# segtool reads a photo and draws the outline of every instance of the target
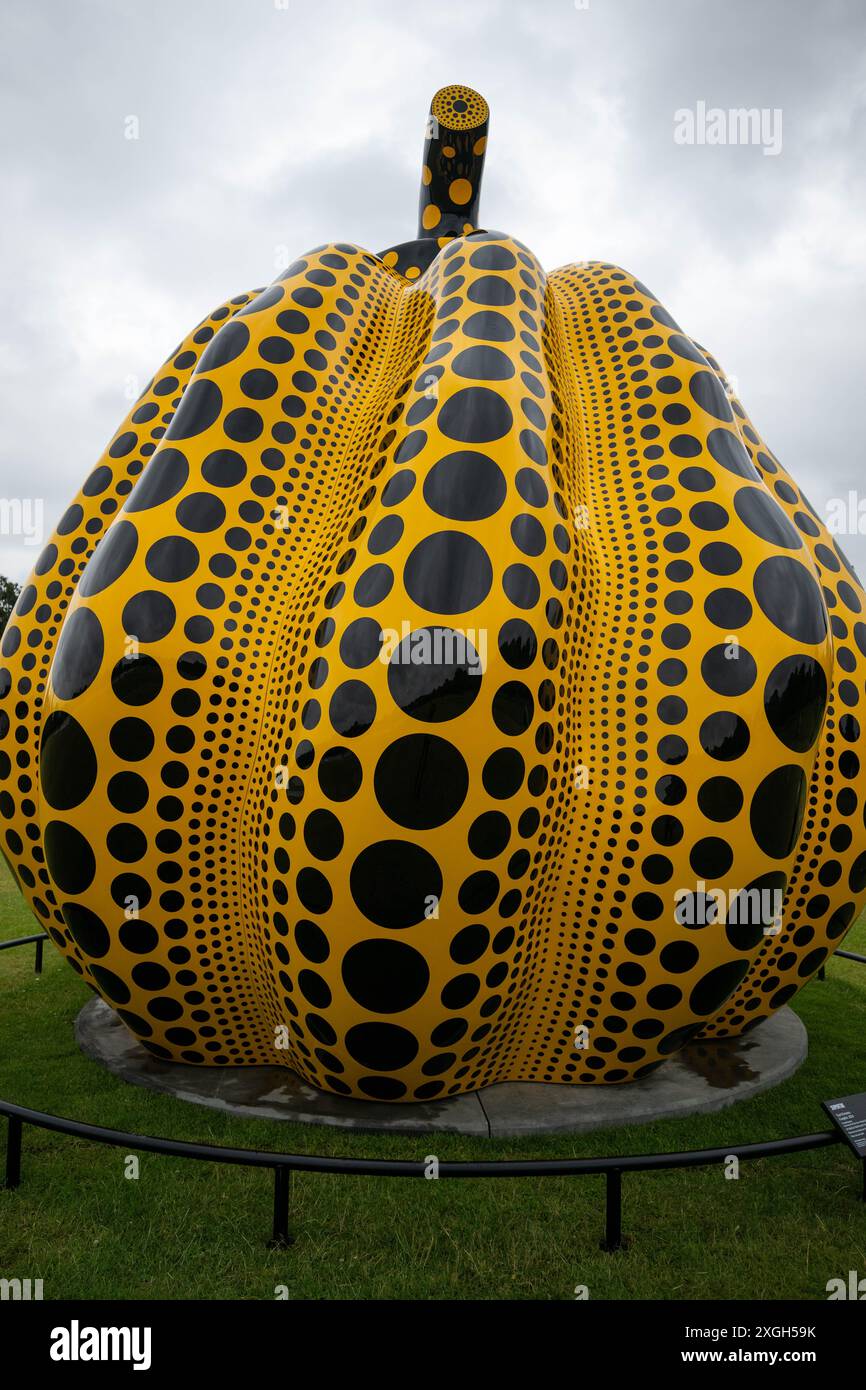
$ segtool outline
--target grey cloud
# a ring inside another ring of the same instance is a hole
[[[44,496],[47,525],[60,513],[126,410],[126,378],[144,383],[186,330],[221,299],[272,279],[279,247],[292,256],[327,239],[349,239],[376,250],[413,235],[424,116],[430,94],[446,81],[465,81],[485,92],[494,113],[481,213],[486,224],[516,233],[549,267],[566,260],[611,259],[639,275],[737,377],[745,406],[817,507],[863,483],[859,407],[864,309],[866,98],[862,74],[866,13],[859,0],[831,0],[820,5],[777,0],[592,0],[584,11],[569,1],[439,0],[432,20],[428,6],[403,0],[274,4],[272,0],[6,0],[2,21],[4,176],[2,490]],[[776,159],[749,147],[683,147],[673,141],[674,111],[697,103],[783,109],[783,150]],[[0,569],[20,580],[32,564],[33,550],[0,535]],[[851,560],[866,572],[866,536],[842,538]],[[141,121],[141,139],[125,141],[122,122],[131,114]]]

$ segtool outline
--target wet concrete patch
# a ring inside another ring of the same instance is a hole
[[[660,1118],[713,1112],[771,1088],[793,1074],[808,1055],[807,1033],[799,1017],[786,1007],[741,1038],[691,1043],[651,1076],[625,1085],[591,1086],[532,1083],[500,1083],[474,1093],[433,1102],[394,1104],[343,1098],[316,1089],[283,1067],[221,1068],[164,1063],[150,1056],[102,1000],[93,998],[80,1012],[75,1023],[75,1039],[83,1053],[125,1081],[244,1118],[259,1118],[343,1127],[367,1132],[448,1133],[501,1138],[543,1133],[585,1132],[602,1128],[649,1123]]]

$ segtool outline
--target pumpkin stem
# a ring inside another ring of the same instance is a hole
[[[437,90],[431,102],[425,141],[419,208],[418,237],[444,239],[464,234],[477,228],[480,190],[489,121],[489,110],[485,99],[469,87],[455,84]]]

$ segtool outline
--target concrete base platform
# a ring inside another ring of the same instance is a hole
[[[102,1000],[93,998],[80,1012],[75,1023],[75,1038],[83,1053],[128,1082],[245,1118],[259,1118],[343,1127],[363,1131],[417,1133],[444,1132],[495,1138],[573,1132],[643,1124],[663,1118],[717,1111],[775,1086],[793,1074],[808,1055],[807,1033],[799,1017],[786,1007],[742,1038],[690,1044],[648,1077],[630,1084],[607,1086],[504,1082],[471,1094],[422,1103],[393,1104],[343,1098],[316,1089],[283,1067],[207,1068],[162,1062],[150,1056]]]

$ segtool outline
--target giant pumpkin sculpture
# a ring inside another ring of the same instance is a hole
[[[642,283],[609,263],[569,265],[547,276],[524,244],[476,226],[488,107],[475,92],[455,85],[435,95],[426,142],[418,238],[378,255],[338,241],[299,258],[268,288],[230,299],[194,329],[158,372],[65,513],[23,591],[2,643],[2,841],[15,877],[58,948],[155,1057],[203,1065],[286,1064],[319,1088],[383,1101],[440,1098],[503,1080],[613,1083],[644,1077],[691,1038],[740,1034],[789,1001],[845,936],[866,895],[861,713],[866,637],[863,591],[839,547],[746,417],[713,358],[688,338]]]

